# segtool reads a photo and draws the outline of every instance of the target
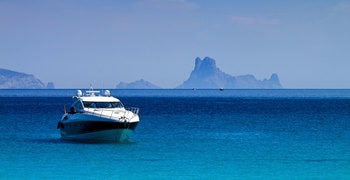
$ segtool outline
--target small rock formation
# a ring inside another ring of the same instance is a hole
[[[160,89],[159,87],[149,82],[142,79],[140,79],[140,80],[129,83],[121,82],[115,87],[118,89]]]
[[[53,82],[48,82],[46,88],[49,89],[55,89],[55,86]]]

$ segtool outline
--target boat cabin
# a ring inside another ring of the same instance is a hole
[[[91,109],[110,108],[124,108],[124,106],[120,100],[114,97],[111,97],[109,91],[105,92],[105,96],[97,96],[94,94],[100,91],[93,91],[93,93],[90,92],[92,91],[87,91],[88,93],[87,95],[83,96],[80,90],[77,91],[77,96],[72,97],[75,101],[70,108],[70,113],[74,114],[77,113],[81,113],[88,109],[93,108]]]

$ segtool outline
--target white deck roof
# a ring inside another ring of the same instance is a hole
[[[77,97],[83,101],[90,102],[120,102],[120,100],[114,97],[110,96],[109,97],[105,96],[83,96],[81,97]]]

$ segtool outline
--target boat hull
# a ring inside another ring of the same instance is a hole
[[[75,122],[59,122],[58,127],[60,130],[62,139],[69,140],[77,141],[100,142],[126,142],[129,138],[139,122],[118,122],[84,121],[77,121]]]

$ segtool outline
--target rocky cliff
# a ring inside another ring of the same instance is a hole
[[[47,87],[38,79],[34,77],[34,75],[27,74],[13,71],[5,69],[0,68],[0,89],[39,89]]]
[[[236,89],[245,89],[243,88],[252,89],[271,89],[282,88],[277,74],[272,74],[270,79],[258,80],[252,75],[232,76],[223,72],[218,68],[217,68],[215,60],[206,56],[202,61],[199,57],[195,59],[195,66],[193,70],[190,75],[190,77],[179,86],[176,88],[187,89],[197,88],[200,89],[213,89],[217,88]]]

